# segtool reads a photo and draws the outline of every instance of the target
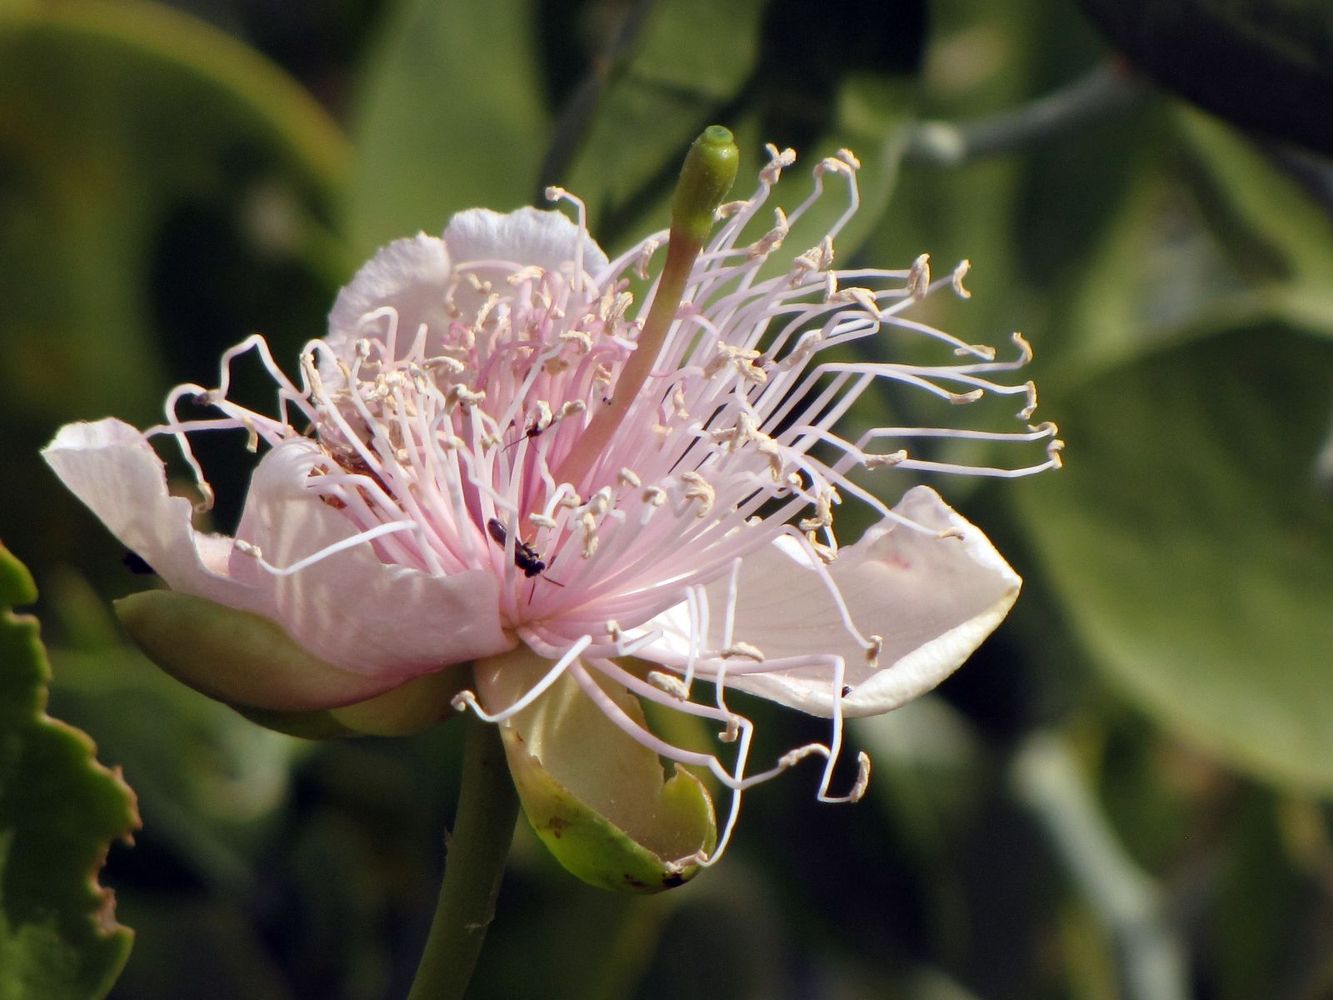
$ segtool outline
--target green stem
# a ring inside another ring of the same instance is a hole
[[[464,996],[488,928],[494,916],[497,895],[517,816],[518,802],[497,728],[468,712],[460,796],[453,830],[448,842],[445,873],[427,941],[408,1000],[451,1000]]]

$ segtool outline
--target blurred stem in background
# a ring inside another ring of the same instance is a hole
[[[907,162],[935,166],[955,167],[983,157],[1027,149],[1035,142],[1062,135],[1095,122],[1126,113],[1139,104],[1149,92],[1147,84],[1132,70],[1118,60],[1103,65],[1084,76],[1048,94],[1012,109],[970,122],[923,121],[911,128],[904,155]]]
[[[1185,949],[1169,919],[1159,887],[1131,860],[1108,824],[1065,741],[1051,733],[1038,733],[1027,740],[1012,761],[1011,776],[1018,798],[1029,807],[1047,835],[1058,856],[1113,939],[1120,972],[1122,995],[1133,1000],[1185,1000],[1190,996]]]

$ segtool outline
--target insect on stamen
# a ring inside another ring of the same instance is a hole
[[[534,547],[519,539],[515,539],[514,564],[529,578],[542,574],[546,569],[546,564]],[[487,521],[487,529],[490,536],[499,546],[504,547],[508,538],[508,533],[504,525],[498,519],[492,518]]]

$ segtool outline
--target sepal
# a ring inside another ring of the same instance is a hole
[[[151,660],[173,677],[205,695],[228,704],[262,726],[292,735],[315,739],[358,734],[404,735],[430,727],[450,712],[449,703],[467,673],[455,666],[402,682],[338,668],[308,653],[275,622],[262,616],[184,594],[161,590],[136,593],[115,603],[123,627]]]
[[[567,673],[530,706],[500,724],[501,736],[522,807],[534,831],[565,868],[582,880],[600,888],[639,893],[655,892],[681,885],[694,876],[717,843],[716,819],[711,798],[699,779],[680,767],[668,778],[658,757],[612,723]],[[517,701],[551,666],[523,649],[476,663],[477,682],[485,705],[494,713]],[[645,725],[641,706],[624,688],[604,682],[601,689],[639,725]]]

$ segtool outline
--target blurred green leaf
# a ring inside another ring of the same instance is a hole
[[[1209,116],[1181,108],[1176,117],[1179,133],[1196,153],[1199,171],[1211,183],[1213,198],[1208,200],[1223,246],[1232,253],[1238,270],[1256,277],[1273,277],[1324,294],[1329,312],[1333,313],[1333,221],[1326,205],[1319,203],[1292,175],[1279,169],[1276,161],[1243,136]]]
[[[114,897],[96,881],[111,840],[128,839],[139,823],[134,794],[118,774],[97,763],[93,743],[84,733],[48,716],[45,712],[50,671],[33,617],[12,615],[11,606],[36,601],[36,590],[26,568],[0,546],[0,996],[8,1000],[78,1000],[106,995],[128,956],[133,934],[114,920]]]
[[[131,647],[106,647],[95,652],[52,649],[57,669],[56,699],[62,713],[88,726],[95,725],[105,753],[133,774],[144,812],[154,831],[210,881],[246,891],[252,880],[243,848],[286,801],[292,764],[310,745],[258,727],[229,708],[198,695],[171,679]]]
[[[1052,404],[1070,446],[1065,471],[1023,484],[1013,492],[1064,609],[1096,661],[1118,685],[1158,719],[1253,773],[1323,793],[1333,792],[1333,728],[1327,723],[1333,683],[1328,651],[1333,648],[1333,507],[1317,475],[1316,458],[1329,418],[1333,345],[1277,325],[1236,328],[1145,355],[1065,390]]]
[[[722,110],[734,101],[757,67],[759,31],[765,0],[718,4],[703,0],[669,0],[651,4],[639,3],[628,17],[642,20],[623,26],[606,59],[594,57],[584,82],[562,114],[544,170],[546,180],[568,188],[588,204],[591,229],[606,244],[637,238],[668,223],[661,203],[672,188],[687,148],[704,127],[715,122],[730,127],[735,123],[721,120]],[[750,187],[753,166],[743,163],[737,194]]]
[[[587,201],[594,234],[614,248],[666,225],[665,205],[685,150],[703,126],[716,121],[735,130],[744,158],[733,196],[748,197],[759,169],[767,162],[763,144],[797,145],[800,164],[788,173],[776,202],[791,211],[814,187],[810,169],[842,148],[850,148],[863,163],[858,178],[862,207],[837,241],[843,261],[857,249],[880,219],[895,177],[915,99],[915,84],[899,64],[915,59],[917,38],[904,28],[911,17],[861,16],[858,38],[832,43],[830,34],[841,29],[837,21],[810,20],[788,3],[751,1],[714,6],[699,0],[676,0],[655,5],[636,47],[626,52],[582,110],[590,122],[589,132],[566,172],[552,171],[550,177]],[[786,271],[792,257],[815,245],[849,206],[841,179],[828,177],[831,190],[795,225],[782,250],[772,256],[772,269]],[[801,47],[785,59],[764,61],[774,36],[799,31]],[[749,238],[757,238],[772,225],[771,215],[764,215]],[[861,5],[851,3],[843,16],[859,15]],[[557,148],[571,140],[557,133]],[[578,128],[562,118],[562,129]]]
[[[1333,153],[1333,119],[1326,113],[1333,101],[1333,8],[1323,0],[1080,0],[1087,14],[1134,63],[1165,85],[1180,92],[1206,108],[1244,126]]]
[[[73,2],[42,8],[40,13],[0,18],[0,191],[0,296],[5,301],[8,359],[0,384],[9,402],[60,419],[77,412],[145,412],[154,406],[162,378],[150,341],[154,325],[146,292],[157,231],[180,199],[218,188],[229,174],[240,173],[258,188],[294,177],[327,191],[337,185],[345,152],[340,134],[316,106],[275,68],[222,34],[180,14],[146,4]]]
[[[346,205],[346,227],[353,249],[364,257],[387,241],[423,230],[438,233],[454,212],[479,205],[501,211],[517,207],[530,199],[548,126],[540,95],[536,0],[497,0],[484,4],[413,0],[402,5],[374,54],[363,81],[353,129],[357,154]]]

